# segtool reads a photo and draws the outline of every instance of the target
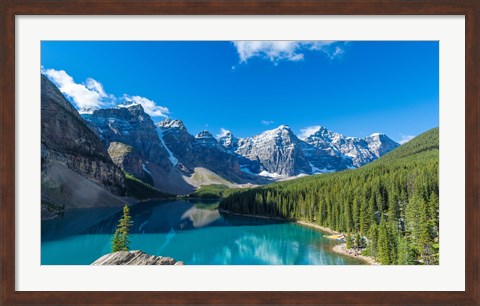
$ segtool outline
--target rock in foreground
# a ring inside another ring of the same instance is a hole
[[[112,253],[107,254],[101,257],[90,265],[183,265],[183,262],[174,260],[173,258],[167,257],[158,256],[150,255],[138,250],[132,251],[120,251]]]

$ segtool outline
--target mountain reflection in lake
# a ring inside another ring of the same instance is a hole
[[[318,230],[286,221],[251,217],[222,213],[217,210],[218,202],[212,201],[156,201],[144,202],[131,206],[133,225],[131,229],[131,249],[139,249],[149,254],[172,257],[189,265],[255,265],[259,264],[282,265],[327,265],[362,264],[363,262],[333,253],[330,248],[336,243],[323,237],[323,233]],[[94,209],[79,209],[67,211],[62,218],[42,222],[42,265],[66,264],[89,264],[104,254],[110,252],[112,234],[122,213],[121,208],[98,208]]]

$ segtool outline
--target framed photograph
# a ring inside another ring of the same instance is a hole
[[[1,296],[4,305],[88,305],[257,304],[436,304],[479,305],[479,137],[480,3],[470,0],[421,2],[375,1],[198,1],[7,1],[1,4]]]

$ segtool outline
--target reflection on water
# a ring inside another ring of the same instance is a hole
[[[134,222],[131,231],[131,247],[152,254],[172,257],[188,264],[259,264],[288,265],[311,264],[319,265],[334,264],[361,264],[361,262],[331,252],[331,247],[336,242],[323,238],[321,231],[284,221],[250,217],[221,213],[216,208],[219,202],[195,201],[179,201],[145,202],[131,206],[131,214]],[[102,255],[109,252],[112,235],[122,212],[120,208],[103,208],[99,209],[79,209],[66,212],[62,219],[42,221],[42,264],[89,264]]]

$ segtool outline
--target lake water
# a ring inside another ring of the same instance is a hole
[[[362,264],[364,262],[331,252],[331,248],[336,242],[323,237],[326,234],[316,229],[285,221],[242,216],[219,212],[216,208],[219,202],[197,201],[179,201],[157,201],[145,202],[131,206],[130,212],[133,218],[133,225],[131,229],[130,246],[132,250],[138,249],[153,255],[169,256],[188,265],[257,265],[261,264],[276,265],[331,265]],[[61,219],[42,221],[41,264],[46,265],[88,265],[103,255],[110,252],[112,238],[116,225],[122,214],[121,208],[97,208],[93,209],[79,209],[67,211]]]

